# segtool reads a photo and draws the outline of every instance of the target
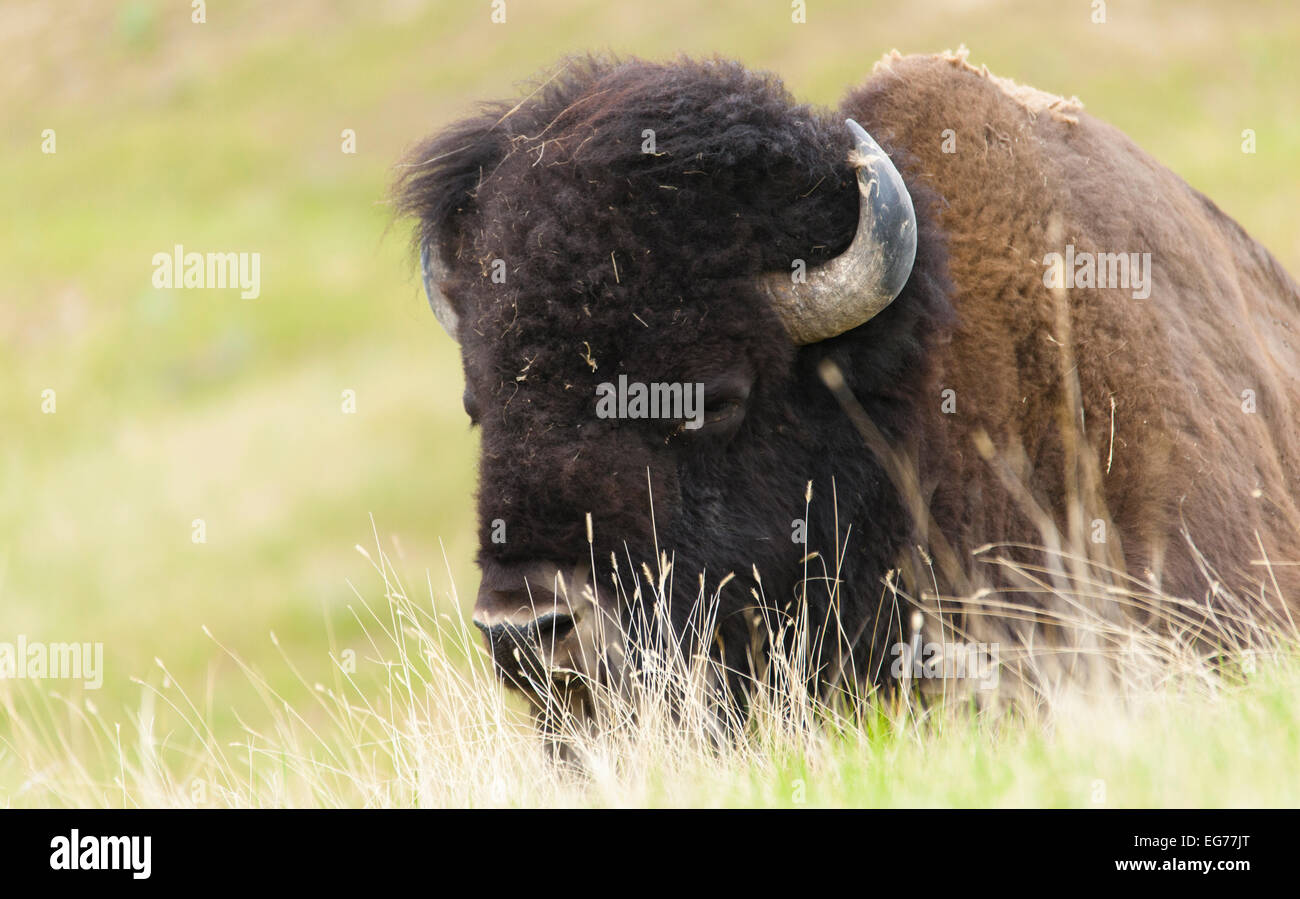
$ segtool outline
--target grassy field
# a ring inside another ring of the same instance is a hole
[[[191,23],[189,3],[9,0],[0,10],[0,174],[0,639],[102,642],[106,673],[102,689],[0,682],[0,804],[189,802],[191,781],[232,784],[203,801],[234,804],[791,803],[800,778],[809,804],[1093,804],[1092,783],[1104,780],[1106,805],[1296,804],[1300,669],[1283,662],[1244,687],[1157,697],[1142,713],[1095,728],[1085,714],[1049,728],[989,728],[979,721],[920,728],[899,715],[844,737],[719,760],[692,750],[686,764],[644,748],[645,764],[584,787],[553,777],[529,786],[539,760],[488,683],[440,696],[457,708],[410,720],[459,722],[500,743],[482,753],[415,738],[407,755],[369,757],[348,741],[362,732],[318,706],[320,682],[355,707],[393,687],[368,636],[362,601],[385,613],[385,585],[353,545],[383,550],[434,619],[448,614],[446,671],[473,671],[475,655],[455,623],[476,589],[472,496],[476,445],[461,408],[460,360],[427,308],[384,197],[394,162],[412,142],[487,98],[505,97],[566,53],[593,50],[658,57],[720,53],[781,74],[798,98],[832,105],[885,51],[932,52],[964,44],[993,72],[1079,99],[1191,182],[1300,273],[1299,8],[1292,2],[1110,2],[1106,24],[1092,24],[1090,4],[951,0],[923,5],[810,0],[806,25],[791,24],[789,2],[509,2],[507,23],[494,26],[486,2],[208,3],[206,24]],[[150,258],[177,245],[261,253],[262,295],[155,289]],[[352,776],[330,787],[293,774],[291,749],[311,741],[276,719],[288,705],[346,758]],[[203,757],[202,747],[248,742],[251,728],[281,750],[244,765]],[[354,687],[340,683],[335,658],[350,648],[359,658]],[[1257,153],[1241,153],[1243,129],[1256,131]],[[356,153],[342,152],[344,129],[356,132]],[[343,412],[344,391],[354,391],[356,413]],[[168,706],[178,689],[195,708]],[[479,762],[493,777],[454,768]],[[57,152],[41,152],[49,128]],[[201,518],[207,542],[191,540]]]
[[[648,806],[891,807],[1252,807],[1300,805],[1294,762],[1300,747],[1300,660],[1291,652],[1247,654],[1230,671],[1211,674],[1194,655],[1174,651],[1162,661],[1156,682],[1126,682],[1135,670],[1152,669],[1149,644],[1122,649],[1115,666],[1126,679],[1092,691],[1071,686],[1043,691],[1040,702],[1010,712],[957,701],[920,703],[906,695],[860,707],[813,701],[797,685],[803,672],[797,659],[777,654],[771,676],[755,687],[747,717],[728,731],[706,701],[707,664],[652,663],[639,690],[596,697],[598,727],[564,717],[556,725],[569,751],[559,762],[546,750],[526,716],[503,695],[478,644],[477,631],[418,588],[408,591],[387,553],[357,547],[372,567],[373,602],[360,594],[354,606],[367,664],[386,672],[379,680],[349,673],[344,651],[334,650],[339,664],[325,683],[310,681],[280,646],[275,661],[249,662],[223,644],[220,651],[259,698],[241,711],[239,728],[213,727],[210,700],[189,693],[163,662],[124,726],[90,703],[30,693],[0,703],[12,726],[8,741],[22,753],[25,773],[6,798],[15,806],[136,807],[637,807]]]

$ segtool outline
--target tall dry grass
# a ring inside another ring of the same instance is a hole
[[[207,714],[159,660],[161,680],[140,681],[142,700],[126,727],[112,724],[92,703],[35,691],[5,691],[0,705],[11,726],[3,751],[26,775],[6,799],[13,805],[282,807],[637,806],[647,804],[709,805],[747,779],[778,781],[792,767],[811,776],[857,751],[878,756],[882,742],[923,750],[934,739],[1034,732],[1082,721],[1132,719],[1173,700],[1211,702],[1268,666],[1287,667],[1294,636],[1243,617],[1235,639],[1211,652],[1180,628],[1127,626],[1096,610],[1107,604],[1140,607],[1177,625],[1184,600],[1158,595],[1107,570],[1077,578],[1078,557],[1045,551],[1041,567],[1010,561],[991,546],[981,555],[990,566],[1008,567],[1037,586],[1032,606],[999,594],[946,598],[975,624],[958,639],[1009,634],[1000,688],[990,697],[972,693],[969,684],[941,678],[887,694],[817,696],[806,688],[812,678],[809,623],[799,616],[781,626],[798,628],[794,641],[768,632],[769,660],[747,684],[748,710],[738,717],[719,689],[719,663],[702,651],[684,654],[668,628],[638,630],[659,637],[638,648],[644,667],[616,689],[593,684],[590,718],[553,712],[545,739],[534,725],[532,712],[502,690],[474,629],[455,611],[441,610],[430,587],[415,600],[376,540],[376,551],[359,550],[372,563],[383,597],[372,602],[358,589],[353,611],[368,637],[357,669],[383,672],[377,681],[358,680],[341,652],[332,684],[308,683],[315,702],[294,708],[253,667],[212,639],[257,688],[263,703],[241,719],[242,737],[224,742],[210,726]],[[1039,644],[1023,639],[1044,623],[1070,639]],[[698,626],[708,628],[717,595],[700,596]],[[931,601],[907,597],[894,586],[892,602],[919,611]],[[669,582],[662,572],[636,589],[663,591]],[[156,724],[163,717],[174,724],[163,733]]]

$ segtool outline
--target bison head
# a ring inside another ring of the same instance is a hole
[[[417,147],[398,184],[399,207],[419,221],[416,237],[431,305],[463,353],[466,412],[481,431],[479,512],[481,585],[474,612],[504,678],[528,692],[558,674],[608,680],[634,661],[622,649],[639,622],[668,621],[681,646],[707,645],[733,673],[750,668],[752,610],[786,616],[805,611],[815,630],[832,619],[838,639],[818,641],[828,665],[833,643],[871,677],[869,649],[889,623],[878,614],[882,577],[910,530],[895,491],[818,375],[820,364],[833,361],[877,426],[891,439],[905,437],[943,290],[941,251],[913,212],[913,200],[889,157],[858,124],[793,102],[778,80],[723,61],[667,64],[574,60],[518,102],[502,102]],[[717,599],[708,629],[691,626],[701,596]],[[810,481],[825,497],[808,505]]]

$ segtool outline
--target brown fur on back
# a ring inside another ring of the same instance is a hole
[[[1258,564],[1263,552],[1275,563],[1300,563],[1300,291],[1268,252],[1211,203],[1115,129],[1083,112],[1079,104],[1014,85],[971,66],[960,53],[926,57],[887,57],[841,107],[888,146],[906,148],[903,170],[940,194],[959,324],[933,361],[930,409],[915,451],[934,520],[946,523],[948,539],[965,552],[987,541],[1041,541],[1030,520],[974,446],[980,430],[1011,460],[1022,450],[1028,488],[1059,522],[1065,520],[1070,484],[1067,376],[1077,377],[1084,436],[1104,508],[1085,508],[1083,520],[1108,519],[1110,548],[1130,573],[1177,595],[1201,600],[1210,587],[1181,528],[1229,587],[1277,603],[1273,578],[1291,605],[1300,602],[1300,566]],[[1067,246],[1094,253],[1151,253],[1151,296],[1138,300],[1125,288],[1053,290],[1044,285],[1044,256]],[[942,414],[940,391],[954,389],[957,414]],[[943,153],[946,128],[955,134],[955,153]],[[1255,413],[1244,410],[1243,391],[1254,392]]]

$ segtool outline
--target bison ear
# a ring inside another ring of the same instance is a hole
[[[476,193],[482,178],[493,170],[506,153],[505,135],[496,130],[498,117],[484,116],[461,121],[418,145],[402,162],[393,193],[398,214],[415,218],[418,224],[413,239],[421,261],[422,278],[430,305],[438,321],[453,339],[459,340],[459,313],[441,288],[454,274],[454,269],[477,211]]]

